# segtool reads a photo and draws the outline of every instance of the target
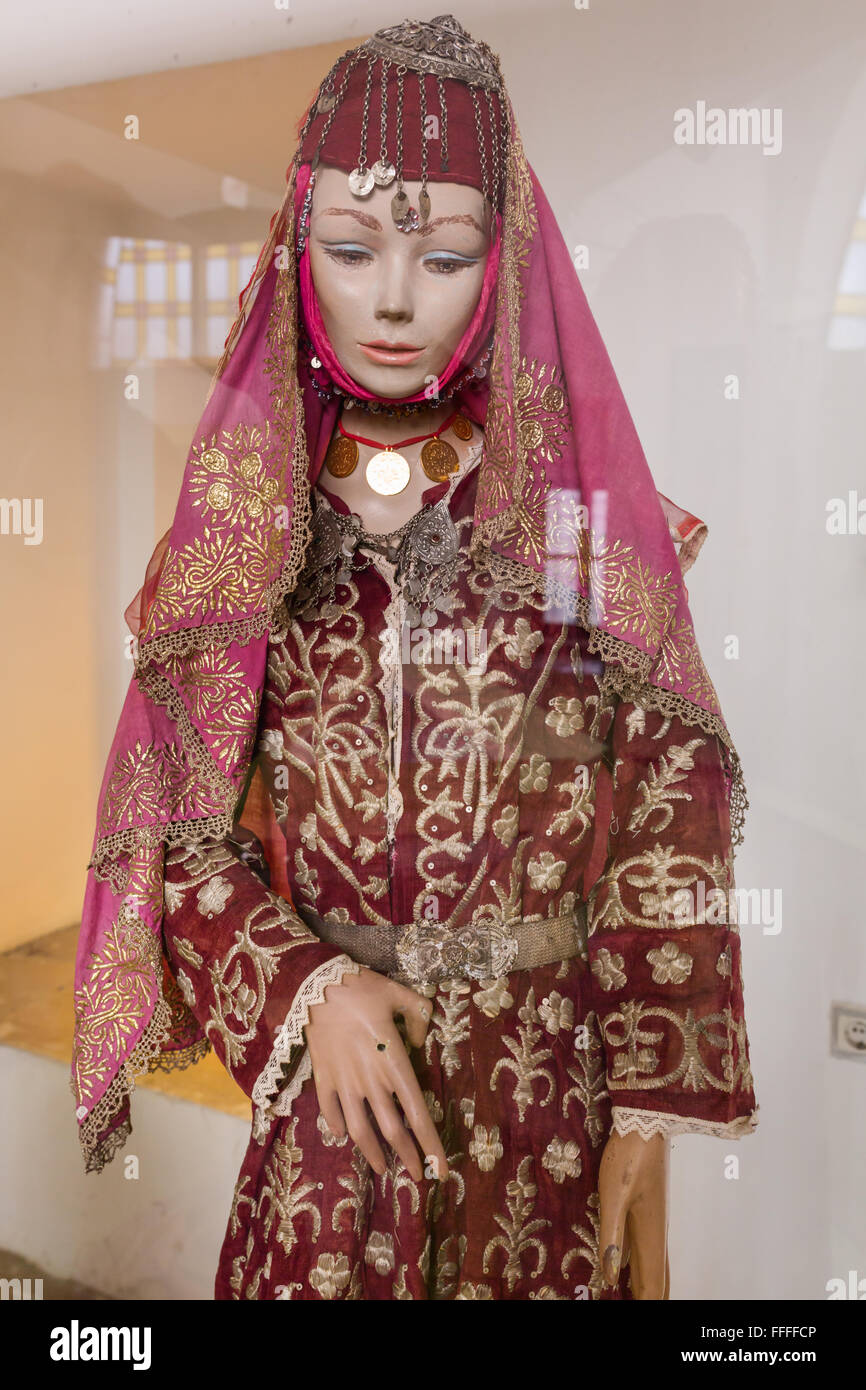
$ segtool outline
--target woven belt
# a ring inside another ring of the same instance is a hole
[[[515,970],[528,969],[586,954],[586,905],[580,901],[573,912],[556,918],[514,921],[508,924],[481,921],[455,930],[434,922],[413,923],[407,926],[345,923],[323,918],[306,905],[296,905],[296,912],[323,942],[335,945],[360,964],[409,984],[430,984],[457,978],[468,978],[480,981],[501,977]]]

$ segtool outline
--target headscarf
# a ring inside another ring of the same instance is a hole
[[[448,16],[384,30],[337,61],[306,116],[284,196],[244,294],[188,455],[174,522],[155,552],[128,618],[139,639],[135,668],[103,776],[78,949],[72,1086],[87,1167],[101,1169],[130,1133],[129,1099],[137,1075],[155,1067],[185,1066],[209,1049],[206,1038],[175,984],[161,948],[165,849],[230,835],[250,782],[272,622],[282,599],[296,586],[311,538],[311,494],[346,393],[313,379],[303,352],[296,239],[306,168],[321,159],[344,168],[358,167],[358,115],[369,92],[368,132],[378,153],[379,120],[373,99],[383,80],[390,112],[403,100],[402,178],[431,181],[450,179],[483,188],[499,212],[496,287],[474,328],[454,404],[484,427],[470,552],[509,588],[533,585],[587,632],[615,691],[647,708],[678,716],[719,737],[724,752],[734,842],[739,843],[746,801],[739,762],[695,640],[683,576],[706,532],[704,524],[658,494],[611,364],[549,204],[526,158],[495,55]],[[427,102],[440,121],[439,164],[424,153],[437,142],[412,136]],[[492,325],[492,351],[486,364],[475,355]],[[442,123],[447,116],[449,157],[443,169]],[[411,105],[417,83],[418,121]]]

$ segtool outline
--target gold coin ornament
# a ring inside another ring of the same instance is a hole
[[[354,470],[358,463],[359,453],[357,443],[353,440],[339,434],[332,440],[327,452],[325,461],[327,469],[333,476],[341,478],[349,476]]]
[[[395,495],[403,491],[410,481],[411,472],[408,460],[401,454],[393,450],[383,450],[374,454],[367,462],[365,473],[367,483],[377,494],[385,496]]]
[[[452,428],[455,435],[463,441],[468,441],[472,436],[473,431],[471,422],[465,417],[461,415],[456,415],[452,423]]]
[[[457,470],[459,463],[458,454],[452,445],[439,438],[427,440],[421,451],[421,461],[425,474],[432,480],[436,482],[444,481]]]

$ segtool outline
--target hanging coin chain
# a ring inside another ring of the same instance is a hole
[[[447,112],[444,83],[442,76],[437,76],[437,86],[440,108],[440,165],[442,173],[449,172],[448,155]]]
[[[339,87],[335,94],[333,90],[333,77],[329,75],[330,86],[325,95],[317,104],[317,110],[326,112],[326,118],[319,136],[316,149],[312,161],[312,169],[316,169],[320,161],[321,153],[335,116],[345,94],[352,73],[360,60],[361,54],[359,49],[350,57],[342,76]]]
[[[396,174],[395,166],[389,162],[387,154],[387,73],[391,63],[389,59],[382,59],[380,82],[380,159],[371,167],[376,185],[382,187],[387,187],[393,182]]]
[[[375,58],[371,57],[368,61],[364,96],[358,164],[348,175],[349,190],[356,196],[361,197],[367,196],[375,185],[374,173],[367,165],[367,138],[370,98]]]
[[[500,179],[500,163],[497,132],[498,126],[495,112],[494,99],[490,88],[486,88],[485,93],[488,109],[493,161],[493,176],[494,182],[493,199],[494,207],[499,205],[501,186]]]
[[[486,146],[482,128],[480,107],[475,87],[471,85],[470,92],[473,105],[475,123],[480,156],[482,176],[482,193],[486,201],[489,199],[489,193]]]
[[[409,199],[403,187],[403,133],[402,122],[405,67],[400,65],[397,69],[396,137],[397,141],[396,160],[396,177],[398,186],[391,202],[392,217],[398,229],[407,231],[412,229],[406,225],[411,220]]]
[[[339,433],[331,442],[324,462],[328,470],[334,477],[348,477],[357,466],[359,456],[358,443],[377,450],[366,465],[365,478],[369,486],[380,495],[394,495],[404,490],[411,477],[410,462],[398,450],[417,443],[423,443],[420,458],[426,476],[436,483],[442,483],[459,468],[459,457],[452,445],[439,437],[451,427],[457,437],[465,441],[472,437],[472,424],[456,411],[434,432],[401,440],[393,445],[384,445],[379,441],[346,432],[341,419],[338,424]]]
[[[426,76],[423,72],[418,77],[420,97],[421,141],[421,188],[418,199],[418,215],[422,224],[427,223],[430,214],[431,202],[427,186],[428,178],[428,154],[426,133],[427,117],[426,88]]]

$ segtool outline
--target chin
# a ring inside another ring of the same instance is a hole
[[[419,373],[416,367],[411,373],[400,368],[386,369],[379,371],[370,371],[370,365],[365,358],[364,365],[367,370],[350,370],[349,373],[358,384],[368,391],[381,398],[399,400],[422,392],[427,384],[427,372]]]

